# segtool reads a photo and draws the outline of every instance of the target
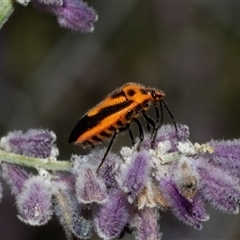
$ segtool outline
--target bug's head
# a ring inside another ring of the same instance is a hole
[[[151,88],[147,90],[151,93],[151,95],[154,101],[160,101],[165,97],[165,93],[160,90],[155,89]]]

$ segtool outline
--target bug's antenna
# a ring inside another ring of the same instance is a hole
[[[169,114],[172,119],[175,129],[177,138],[178,141],[179,139],[179,138],[177,126],[176,122],[173,115],[172,114],[164,101],[162,100],[160,103],[161,107],[162,105],[163,104]]]

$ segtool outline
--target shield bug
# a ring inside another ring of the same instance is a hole
[[[173,120],[174,125],[177,133],[177,127],[173,116],[169,110],[165,102],[163,101],[165,94],[160,90],[134,83],[127,83],[107,96],[104,100],[92,109],[87,112],[77,123],[71,132],[68,143],[73,143],[77,145],[81,145],[84,147],[88,145],[93,146],[106,140],[111,139],[107,149],[98,168],[97,172],[102,165],[112,145],[117,133],[128,130],[132,143],[135,144],[134,138],[130,126],[133,121],[137,124],[139,132],[140,140],[138,144],[138,150],[144,137],[144,134],[142,125],[138,119],[139,115],[142,114],[146,122],[148,131],[152,130],[152,146],[154,144],[158,129],[160,128],[163,118],[163,104]],[[157,118],[155,121],[145,113],[149,108],[151,103],[153,103]]]

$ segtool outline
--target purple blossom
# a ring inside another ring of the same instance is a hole
[[[215,141],[213,140],[209,142],[209,145],[213,147],[214,148],[214,152],[211,156],[211,162],[218,167],[219,167],[228,171],[229,175],[233,175],[239,179],[240,181],[240,160],[239,162],[240,154],[240,139],[236,139],[231,141],[230,140],[226,141]]]
[[[124,193],[120,191],[111,194],[107,203],[106,203],[101,206],[97,216],[95,219],[95,225],[99,236],[104,239],[112,239],[119,236],[120,234],[123,230],[129,219],[129,211],[127,202],[126,197]]]
[[[54,211],[57,216],[60,223],[64,229],[67,239],[72,239],[74,234],[77,238],[86,239],[91,238],[92,234],[93,222],[92,217],[91,210],[88,204],[83,204],[79,203],[75,194],[75,175],[70,175],[66,173],[58,173],[56,178],[52,181],[53,185],[54,205]]]
[[[80,171],[78,174],[76,181],[76,194],[79,201],[79,202],[84,203],[90,203],[94,202],[101,203],[106,201],[107,197],[107,190],[105,185],[104,182],[97,177],[96,168],[96,166],[92,167],[91,165],[88,165]]]
[[[43,11],[45,11],[51,13],[57,17],[57,20],[60,26],[66,28],[76,31],[88,32],[92,32],[94,29],[93,23],[98,20],[98,16],[95,11],[84,2],[81,0],[62,0],[62,4],[58,5],[58,4],[53,5],[45,4],[45,2],[38,0],[33,0],[34,6]]]
[[[89,205],[78,204],[74,209],[72,217],[72,231],[74,235],[78,238],[83,239],[90,239],[92,236],[93,222],[92,218],[93,218],[92,214],[91,209],[89,206]]]
[[[178,141],[186,141],[189,137],[189,128],[185,125],[178,124],[177,127],[178,132],[176,132],[175,128],[171,125],[162,125],[157,134],[154,146],[154,150],[156,148],[158,143],[161,142],[170,141],[171,145],[171,147],[170,151],[176,151],[177,149],[177,145]],[[151,140],[148,135],[143,141],[142,146],[147,149],[150,149],[151,147]]]
[[[2,163],[2,175],[3,177],[10,187],[13,195],[17,195],[21,192],[26,181],[27,180],[32,176],[23,168],[14,164],[4,163]]]
[[[39,2],[40,3],[48,5],[52,5],[61,6],[63,4],[63,0],[38,0]]]
[[[36,176],[27,180],[24,185],[23,189],[21,193],[17,195],[17,205],[19,213],[18,217],[22,221],[31,225],[43,225],[47,223],[50,219],[52,215],[52,211],[51,207],[52,205],[51,201],[52,193],[48,183],[40,176]]]
[[[226,212],[231,213],[238,214],[238,203],[240,199],[240,191],[239,182],[235,178],[231,176],[224,170],[214,166],[206,161],[204,158],[202,161],[197,162],[198,169],[200,176],[199,186],[203,197],[212,205],[216,208]]]
[[[150,148],[151,140],[147,135],[141,148],[137,151],[136,146],[121,148],[120,155],[109,152],[101,168],[97,171],[99,165],[107,149],[96,148],[84,156],[71,156],[73,166],[70,172],[55,172],[49,173],[40,168],[38,176],[28,173],[21,167],[12,164],[2,163],[2,175],[10,186],[17,200],[17,205],[20,219],[29,224],[36,225],[45,224],[52,216],[51,201],[54,198],[54,211],[64,229],[68,239],[76,238],[85,239],[91,239],[93,228],[102,239],[113,239],[121,236],[127,231],[133,234],[137,240],[143,240],[161,239],[160,222],[161,211],[170,211],[182,222],[197,229],[201,229],[203,222],[209,219],[204,206],[208,204],[227,213],[238,213],[238,205],[240,198],[239,174],[238,169],[240,165],[240,141],[211,141],[205,144],[190,143],[188,126],[178,125],[178,139],[174,126],[167,125],[161,127],[157,135],[153,150]],[[47,146],[52,150],[54,141],[49,139],[48,133],[41,138],[36,134],[32,138],[21,133],[15,134],[2,138],[0,147],[11,152],[17,148],[17,153],[29,155],[32,150],[28,150],[29,146],[45,154]],[[37,138],[38,145],[46,147],[39,148],[33,140]]]
[[[121,186],[122,190],[128,194],[128,199],[131,204],[135,199],[139,193],[144,187],[148,180],[149,171],[149,167],[150,157],[147,151],[143,151],[136,153],[131,159],[131,160],[124,165],[123,166],[121,180]]]
[[[110,152],[107,156],[105,161],[103,165],[99,170],[99,175],[103,180],[105,184],[108,188],[112,187],[113,188],[117,187],[118,185],[117,179],[119,175],[120,170],[120,166],[122,162],[122,160],[119,155],[111,153]],[[101,154],[100,156],[105,153],[106,149],[104,147],[103,150],[98,152],[98,162],[102,161],[101,156],[99,159],[99,153]]]
[[[156,210],[157,209],[154,209],[146,207],[147,208],[142,209],[137,212],[132,220],[132,227],[135,228],[135,232],[136,238],[138,240],[147,240],[160,239],[161,237],[161,235],[159,229],[159,225],[158,221],[159,217],[157,216],[158,214]]]
[[[55,158],[58,154],[58,149],[56,148],[54,143],[56,139],[56,135],[51,131],[40,129],[42,130],[31,129],[24,133],[21,131],[15,131],[11,132],[6,136],[1,138],[0,143],[0,147],[6,151],[30,157],[44,158],[51,157]]]
[[[181,194],[180,193],[175,185],[171,179],[167,178],[161,180],[160,184],[160,188],[165,190],[164,191],[164,195],[168,201],[170,205],[170,207],[173,213],[178,219],[191,226],[195,227],[195,228],[200,230],[202,227],[202,222],[208,220],[208,216],[205,211],[203,202],[200,197],[195,196],[192,202],[187,199]]]

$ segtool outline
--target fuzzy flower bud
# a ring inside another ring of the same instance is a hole
[[[57,156],[58,154],[58,149],[56,148],[54,143],[56,139],[56,136],[52,131],[44,130],[31,129],[24,133],[21,131],[15,131],[11,132],[6,136],[1,138],[0,143],[0,147],[6,151],[30,157],[42,158],[53,157],[53,158]]]
[[[162,189],[164,189],[164,195],[170,204],[170,207],[173,213],[177,218],[185,223],[194,227],[200,230],[202,227],[202,223],[203,221],[207,221],[209,218],[205,211],[204,205],[200,198],[196,197],[191,201],[190,201],[183,196],[181,195],[176,186],[171,179],[167,178],[164,178],[160,183],[161,190]]]
[[[66,28],[76,31],[88,32],[92,32],[94,29],[93,23],[98,20],[98,16],[95,11],[84,2],[81,0],[62,0],[62,4],[60,5],[47,5],[38,0],[33,0],[34,5],[41,10],[44,11],[51,13],[57,17],[58,22],[60,26]]]
[[[160,239],[161,237],[161,233],[160,235],[159,229],[158,220],[157,222],[158,217],[156,213],[156,211],[151,208],[145,208],[143,209],[138,211],[134,217],[134,218],[132,221],[132,226],[137,229],[135,230],[136,238],[138,240],[147,240]]]
[[[137,153],[133,156],[131,160],[124,165],[123,166],[121,180],[121,186],[122,190],[128,194],[128,200],[131,204],[133,202],[139,193],[144,187],[147,183],[149,171],[149,167],[150,157],[148,153],[149,152],[143,151],[138,153]]]
[[[48,183],[40,176],[36,176],[27,180],[24,185],[22,192],[17,196],[17,205],[19,213],[18,217],[22,221],[31,225],[37,225],[37,226],[46,224],[50,219],[52,215],[51,202],[52,193]]]
[[[107,203],[102,205],[99,211],[98,215],[95,219],[95,225],[99,236],[104,239],[112,239],[118,237],[124,228],[128,221],[129,217],[128,203],[127,203],[125,195],[121,192],[120,191],[113,193],[109,198],[109,199]]]
[[[214,148],[214,152],[211,156],[211,162],[215,165],[229,172],[229,175],[233,175],[239,179],[240,182],[240,160],[239,162],[240,156],[240,140],[236,139],[231,141],[230,140],[226,141],[215,141],[213,140],[209,142],[209,145],[213,147]]]
[[[238,205],[240,198],[240,191],[239,182],[233,177],[227,174],[225,170],[218,168],[208,163],[203,160],[196,163],[199,171],[201,182],[199,180],[200,190],[205,200],[206,200],[216,208],[221,210],[225,212],[237,214],[239,211]]]
[[[75,194],[75,185],[74,176],[69,174],[59,173],[57,179],[56,177],[53,181],[54,190],[53,193],[55,201],[54,208],[55,213],[58,217],[58,218],[66,233],[67,239],[72,239],[74,234],[77,238],[84,239],[89,239],[92,235],[92,231],[93,223],[91,210],[88,205],[84,205],[79,203]]]
[[[31,177],[31,175],[21,167],[14,164],[4,163],[2,163],[2,175],[3,177],[10,187],[13,195],[17,195],[21,192],[26,181],[27,180]]]
[[[80,203],[90,203],[94,202],[101,203],[107,200],[107,190],[105,185],[103,181],[100,180],[97,176],[96,170],[96,166],[93,166],[89,164],[84,167],[78,175],[76,181],[76,194],[78,199]]]

